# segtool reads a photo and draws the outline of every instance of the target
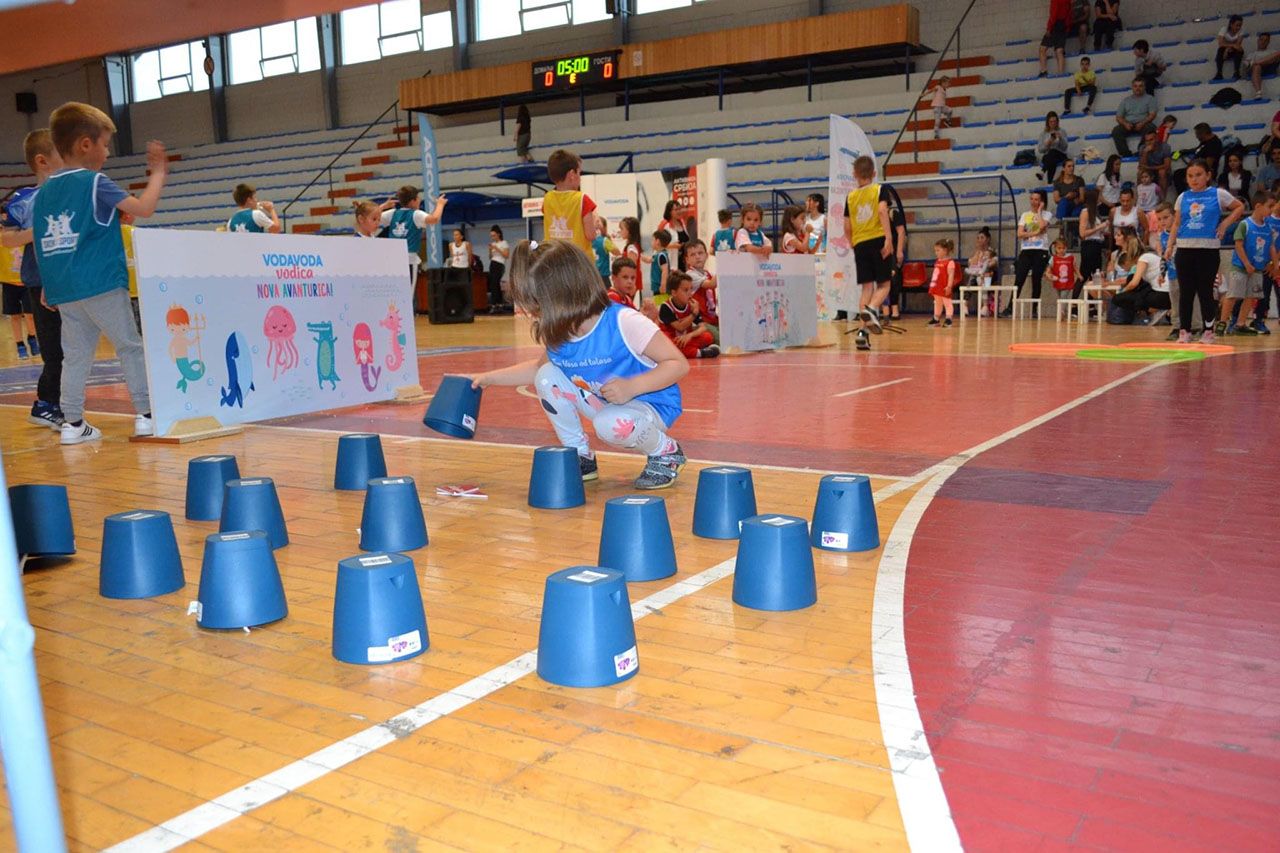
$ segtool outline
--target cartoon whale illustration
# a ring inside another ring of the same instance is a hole
[[[251,391],[256,390],[253,383],[252,366],[247,343],[242,333],[234,332],[227,337],[225,352],[228,380],[228,386],[221,388],[220,406],[244,406],[244,389]]]

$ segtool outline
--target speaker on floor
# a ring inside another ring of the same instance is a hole
[[[428,270],[429,303],[428,308],[429,319],[432,324],[461,323],[469,323],[474,321],[471,274],[469,269],[446,268]]]

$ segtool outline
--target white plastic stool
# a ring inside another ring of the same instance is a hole
[[[1089,300],[1081,299],[1058,299],[1057,304],[1055,322],[1070,322],[1073,318],[1078,322],[1087,323],[1089,319],[1088,312]]]
[[[1014,319],[1023,319],[1024,313],[1027,319],[1032,319],[1032,309],[1034,309],[1034,318],[1038,320],[1042,315],[1042,298],[1015,298],[1013,301],[1013,310],[1012,315]]]

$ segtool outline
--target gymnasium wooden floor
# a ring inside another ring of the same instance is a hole
[[[80,548],[73,560],[29,569],[24,579],[66,827],[74,849],[184,850],[723,849],[1274,850],[1280,831],[1280,577],[1274,518],[1280,510],[1280,337],[1226,340],[1237,352],[1192,363],[1103,362],[1009,352],[1011,342],[1115,343],[1163,339],[1164,330],[970,319],[948,331],[908,320],[908,335],[877,337],[873,354],[853,353],[851,337],[823,328],[834,347],[696,363],[684,385],[686,413],[674,431],[696,460],[666,497],[681,570],[674,579],[633,585],[640,674],[614,690],[553,688],[529,671],[545,575],[595,560],[603,500],[630,492],[638,458],[607,453],[582,509],[532,511],[525,502],[531,447],[555,441],[534,400],[513,389],[487,389],[476,442],[442,440],[421,427],[422,406],[375,405],[249,427],[241,435],[187,446],[129,444],[126,395],[106,362],[89,401],[106,441],[61,449],[53,433],[25,424],[30,368],[0,358],[0,437],[7,481],[68,484]],[[381,431],[391,472],[417,478],[432,542],[415,554],[432,643],[420,658],[376,668],[338,664],[328,651],[336,562],[355,553],[362,496],[330,489],[338,434]],[[696,539],[689,530],[697,469],[723,460],[752,465],[761,511],[809,515],[820,474],[848,470],[873,476],[883,548],[858,555],[815,552],[820,603],[790,614],[747,611],[730,603],[733,543]],[[185,610],[196,593],[203,539],[216,525],[182,520],[187,458],[234,452],[243,473],[276,479],[292,539],[277,555],[291,608],[286,620],[245,633],[201,631]],[[189,583],[181,593],[131,603],[96,595],[102,516],[141,507],[173,514]],[[433,389],[442,373],[486,369],[521,357],[512,320],[483,318],[473,326],[417,326],[423,387]],[[435,498],[435,485],[482,483],[487,501]],[[0,849],[11,843],[10,813],[0,798]]]

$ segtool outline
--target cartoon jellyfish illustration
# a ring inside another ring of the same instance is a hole
[[[375,364],[376,359],[374,353],[372,333],[370,327],[367,323],[361,322],[356,324],[353,331],[353,344],[355,361],[359,366],[363,383],[368,391],[375,391],[382,368]]]
[[[281,305],[273,305],[268,310],[264,318],[263,331],[269,342],[267,362],[273,373],[273,381],[280,374],[288,371],[299,365],[300,357],[294,339],[297,329],[293,315]]]

